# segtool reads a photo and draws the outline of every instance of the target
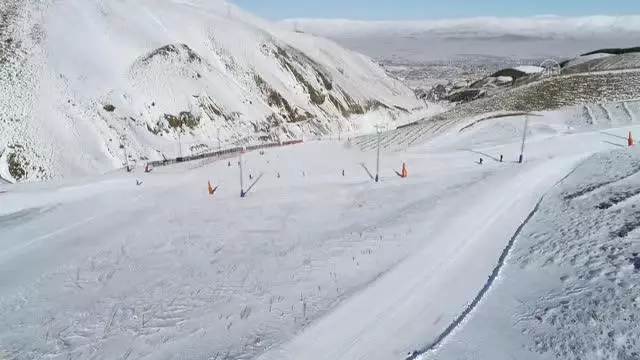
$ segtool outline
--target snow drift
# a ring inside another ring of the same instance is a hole
[[[128,0],[115,2],[90,1],[26,1],[10,0],[0,3],[0,160],[0,176],[12,180],[30,180],[91,173],[121,167],[124,163],[201,151],[212,145],[286,139],[354,130],[364,121],[358,118],[370,111],[386,112],[391,120],[419,106],[409,89],[386,75],[383,70],[366,57],[343,49],[329,40],[281,30],[223,1]]]

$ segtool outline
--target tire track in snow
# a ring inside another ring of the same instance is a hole
[[[547,194],[575,172],[580,166],[583,163],[592,157],[591,156],[582,161],[577,165],[561,179],[554,184],[538,201],[533,209],[518,227],[499,257],[498,262],[489,276],[488,280],[471,302],[462,312],[459,316],[455,318],[435,340],[429,345],[410,354],[405,360],[419,360],[424,355],[435,350],[457,329],[461,326],[468,316],[472,313],[492,287],[495,281],[498,277],[514,245],[516,240],[524,228],[538,211]]]

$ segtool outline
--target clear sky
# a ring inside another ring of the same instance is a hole
[[[503,17],[508,16],[555,15],[576,16],[602,14],[613,15],[640,14],[640,0],[456,0],[452,1],[448,0],[230,0],[245,9],[265,18],[273,20],[298,17],[311,18],[344,18],[366,20],[400,20],[435,19],[486,16],[496,16]]]

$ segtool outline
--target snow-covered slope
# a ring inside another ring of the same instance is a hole
[[[638,243],[640,222],[638,222],[640,158],[637,151],[621,150],[594,155],[584,162],[556,187],[547,193],[513,239],[513,247],[486,295],[457,331],[446,338],[439,348],[427,353],[422,359],[468,359],[470,354],[479,359],[637,359],[640,352],[640,326],[637,320],[640,308],[637,285],[640,278],[640,247]],[[623,140],[607,132],[607,136],[616,141]]]
[[[626,132],[640,133],[640,126],[622,119],[607,125],[624,127],[603,131],[604,121],[592,124],[569,113],[555,112],[531,119],[524,164],[518,164],[523,116],[483,121],[463,129],[454,127],[427,144],[418,144],[401,152],[381,151],[380,183],[373,182],[367,171],[375,171],[376,154],[337,142],[315,142],[245,154],[245,180],[265,174],[244,200],[238,196],[238,168],[225,162],[191,162],[160,168],[149,174],[138,169],[86,178],[0,186],[0,354],[7,359],[129,359],[398,360],[443,338],[448,342],[464,322],[457,321],[482,290],[509,242],[544,193],[593,153],[626,146]],[[527,269],[534,274],[545,255],[562,254],[555,263],[592,258],[599,261],[582,268],[566,284],[585,284],[576,276],[587,275],[585,269],[608,270],[623,264],[624,256],[617,252],[612,266],[603,266],[602,253],[591,239],[584,247],[571,227],[585,224],[586,233],[593,222],[577,221],[567,212],[553,221],[568,219],[561,228],[538,226],[531,242],[543,245]],[[520,323],[525,341],[541,339],[543,344],[565,349],[583,334],[594,335],[604,326],[570,328],[568,319],[582,314],[582,305],[561,310],[554,326],[550,319],[539,329],[530,317]],[[487,326],[481,320],[471,338],[482,342],[485,334],[507,330],[490,349],[508,358],[513,332],[513,312],[503,312],[498,319],[508,326]],[[618,201],[628,190],[635,194],[634,177],[609,197],[599,190],[571,202],[598,217],[597,203]],[[575,193],[625,171],[616,160],[608,167],[594,169],[595,179],[564,192]],[[622,202],[610,208],[601,221],[619,225],[639,215]],[[624,273],[594,273],[599,285]],[[539,359],[522,347],[515,359]],[[401,179],[395,173],[406,161],[410,176]],[[636,287],[611,294],[622,294],[625,306]],[[219,187],[214,197],[207,193],[207,180]],[[619,316],[638,316],[638,309],[629,307]],[[384,142],[410,143],[412,139],[397,137]],[[621,206],[629,217],[613,218]],[[567,334],[553,342],[545,335]],[[638,113],[638,105],[629,103],[630,113]],[[553,206],[547,216],[558,215],[558,208]],[[559,294],[577,294],[571,287]],[[570,297],[571,304],[581,304],[578,297]],[[636,278],[629,277],[625,284],[636,284]],[[442,356],[446,359],[469,358],[464,356]],[[595,292],[599,299],[610,290]],[[563,297],[552,297],[551,306]],[[629,320],[621,324],[638,327]],[[534,291],[537,284],[525,284]]]
[[[0,176],[12,180],[43,179],[67,175],[80,175],[124,166],[126,152],[129,162],[201,151],[212,144],[272,140],[355,130],[367,120],[358,118],[370,111],[384,111],[391,120],[419,106],[411,92],[400,83],[386,76],[383,70],[366,57],[344,49],[327,40],[279,29],[223,1],[134,0],[114,1],[84,0],[38,1],[7,0],[0,4],[0,142]]]
[[[614,55],[603,53],[599,53],[578,57],[569,61],[568,63],[563,66],[562,71],[564,73],[574,73],[594,71],[607,71],[640,68],[640,52],[633,52],[624,54]]]

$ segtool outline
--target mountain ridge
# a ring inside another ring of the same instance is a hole
[[[13,0],[0,4],[0,17],[8,21],[0,29],[0,88],[0,176],[14,181],[39,180],[104,172],[131,163],[172,156],[206,148],[353,131],[359,131],[382,119],[393,122],[405,114],[396,107],[410,110],[422,107],[410,90],[397,80],[389,78],[381,68],[367,57],[342,48],[330,41],[315,36],[282,30],[224,1],[128,0],[117,2],[67,0],[63,1],[23,2]]]

